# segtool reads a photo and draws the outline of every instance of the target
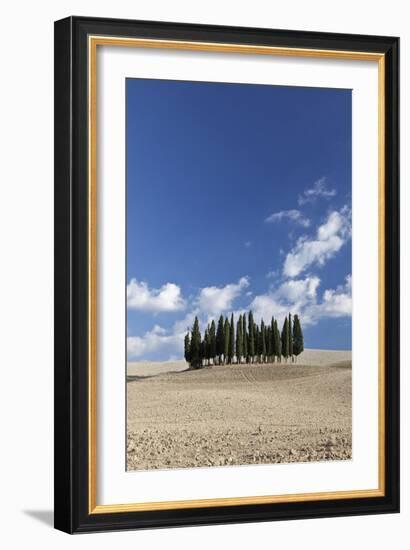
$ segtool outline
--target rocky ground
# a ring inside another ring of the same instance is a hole
[[[139,371],[135,363],[128,370],[127,392],[128,430],[127,462],[129,470],[142,469],[154,469],[329,460],[345,460],[351,458],[351,358],[349,352],[329,352],[308,350],[298,364],[248,365],[217,366],[196,370],[182,370],[181,363],[173,362],[171,368],[157,365],[158,374],[144,364]]]

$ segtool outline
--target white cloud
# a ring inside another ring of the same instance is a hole
[[[292,303],[305,302],[316,298],[317,289],[320,284],[320,279],[315,276],[313,277],[307,277],[304,279],[297,280],[293,279],[285,282],[279,287],[275,293],[276,297],[283,299],[288,303]]]
[[[192,329],[195,317],[200,313],[195,309],[186,314],[184,318],[176,321],[171,329],[167,330],[157,324],[152,329],[148,331],[142,336],[129,336],[127,339],[127,353],[128,359],[150,356],[157,354],[163,356],[176,357],[180,359],[183,357],[183,341],[187,331]]]
[[[183,340],[186,333],[167,333],[167,331],[161,327],[155,326],[152,330],[147,332],[142,336],[129,336],[127,339],[127,355],[128,359],[135,359],[152,354],[158,353],[182,357],[183,353]]]
[[[249,281],[248,277],[243,277],[235,284],[229,284],[223,287],[218,287],[214,286],[202,288],[198,297],[196,303],[201,312],[211,315],[217,315],[232,308],[232,303],[242,292],[245,289],[249,286]]]
[[[315,202],[317,198],[322,197],[328,199],[336,195],[336,190],[327,188],[326,183],[326,177],[322,177],[314,183],[312,188],[305,190],[302,195],[299,195],[298,200],[298,204],[301,205]]]
[[[351,211],[345,206],[339,211],[334,211],[330,213],[325,223],[318,228],[316,238],[310,240],[306,237],[302,237],[298,240],[296,245],[293,250],[287,254],[284,265],[283,270],[284,275],[291,277],[296,277],[310,266],[315,265],[323,266],[326,261],[334,256],[342,247],[351,235]]]
[[[307,277],[303,279],[286,281],[277,288],[272,290],[268,294],[256,296],[250,306],[254,313],[256,319],[264,318],[265,321],[269,321],[273,315],[280,323],[289,312],[294,313],[303,314],[303,321],[306,325],[306,319],[304,313],[309,306],[316,304],[317,294],[317,290],[320,284],[320,279],[317,277]],[[307,324],[311,321],[309,317]]]
[[[150,289],[146,282],[138,282],[134,277],[127,286],[127,306],[131,309],[154,312],[172,312],[185,309],[186,304],[182,296],[180,287],[173,283],[166,283],[159,289]]]
[[[193,310],[187,313],[183,319],[180,319],[175,322],[173,328],[173,332],[176,333],[185,333],[192,328],[195,318],[195,316],[199,316],[199,312],[198,309],[193,309]]]
[[[351,276],[348,275],[344,284],[339,286],[335,289],[326,289],[319,298],[318,291],[320,284],[320,279],[314,276],[296,280],[287,281],[270,293],[256,296],[252,301],[249,307],[253,311],[255,319],[259,322],[262,317],[268,323],[273,315],[281,325],[287,313],[300,314],[304,326],[316,324],[321,318],[351,317],[352,308],[351,285]]]
[[[165,329],[159,325],[155,324],[151,332],[156,335],[158,335],[162,336],[166,334],[166,329]]]
[[[265,222],[270,223],[276,223],[287,219],[296,223],[306,228],[310,226],[310,220],[304,216],[300,211],[295,209],[285,210],[274,213],[265,219]]]
[[[312,305],[309,312],[309,315],[314,318],[329,317],[338,317],[351,316],[352,312],[352,296],[351,277],[349,274],[346,278],[344,285],[339,286],[335,289],[329,289],[324,291],[322,301],[318,304]]]
[[[286,304],[277,300],[273,292],[269,294],[259,295],[254,297],[248,309],[252,310],[255,319],[258,324],[263,317],[265,322],[270,322],[272,316],[280,320],[288,314],[289,310]]]

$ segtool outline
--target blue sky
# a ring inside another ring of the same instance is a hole
[[[130,359],[165,359],[181,357],[183,335],[197,314],[202,324],[222,313],[240,312],[251,307],[256,318],[276,316],[281,322],[287,311],[301,315],[306,347],[329,349],[351,349],[351,90],[136,79],[127,79],[127,321],[128,355]]]

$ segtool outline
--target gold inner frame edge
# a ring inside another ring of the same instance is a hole
[[[232,506],[258,504],[334,500],[381,497],[385,495],[385,56],[381,53],[264,46],[167,40],[145,39],[90,35],[88,39],[88,126],[89,130],[88,155],[88,197],[89,201],[88,248],[88,338],[89,342],[88,363],[89,400],[88,411],[88,514],[96,514]],[[96,229],[97,213],[97,145],[96,112],[97,78],[96,72],[97,58],[97,46],[113,46],[217,52],[282,56],[357,60],[378,62],[378,261],[378,309],[379,313],[378,326],[378,436],[378,489],[343,491],[329,491],[325,492],[225,498],[97,505],[97,394],[96,378],[97,374],[96,332],[97,310],[96,297],[97,233]]]

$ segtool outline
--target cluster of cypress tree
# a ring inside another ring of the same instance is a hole
[[[197,316],[191,330],[186,334],[184,344],[184,358],[193,368],[200,368],[204,365],[254,363],[263,363],[282,362],[282,357],[287,361],[290,357],[293,363],[304,348],[303,333],[299,316],[290,314],[285,318],[281,332],[278,327],[277,321],[272,317],[270,324],[266,325],[262,319],[260,325],[254,322],[252,310],[247,314],[240,315],[236,325],[233,313],[230,318],[220,315],[217,326],[214,320],[208,325],[202,339]]]

